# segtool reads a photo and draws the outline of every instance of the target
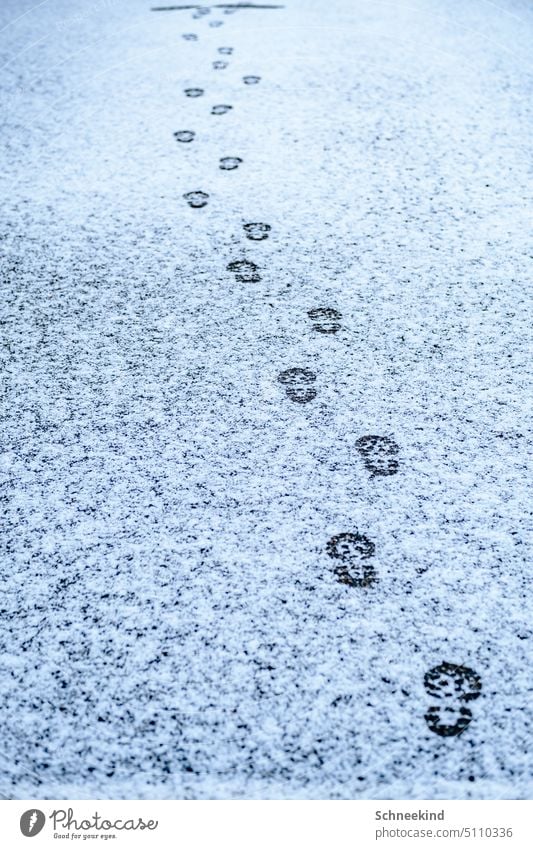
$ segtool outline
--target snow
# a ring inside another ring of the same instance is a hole
[[[5,0],[0,11],[2,88],[6,103],[1,242],[4,418],[0,463],[5,504],[0,629],[0,793],[7,798],[525,798],[531,793],[531,612],[528,601],[531,512],[528,499],[530,292],[531,9],[521,0],[418,0],[408,3],[290,0],[278,9],[155,12],[145,0],[96,0],[91,4]],[[474,670],[483,684],[464,732],[446,738],[431,730],[424,716],[437,703],[423,686],[425,673],[444,662]],[[328,542],[343,533],[365,536],[374,578],[361,585],[344,583]],[[398,448],[395,474],[374,474],[356,444],[368,435],[386,436]],[[311,398],[302,403],[279,376],[295,368],[313,374]],[[322,307],[340,312],[338,332],[317,332],[310,312]],[[240,260],[258,266],[248,282],[227,267]],[[247,239],[246,223],[271,226],[262,240]],[[192,209],[183,196],[204,191],[208,204]],[[225,46],[234,48],[225,69],[212,67]],[[219,167],[225,156],[243,160],[231,171]],[[196,135],[184,145],[173,134],[188,130]],[[234,108],[216,116],[211,108],[224,103]],[[187,88],[203,88],[204,96],[187,97]]]

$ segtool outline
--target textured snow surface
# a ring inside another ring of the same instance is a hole
[[[531,792],[531,611],[528,606],[531,506],[527,485],[530,328],[531,4],[517,0],[414,0],[408,2],[287,0],[279,9],[150,11],[149,0],[46,1],[4,0],[0,10],[1,83],[4,109],[2,272],[3,429],[0,453],[4,512],[0,608],[0,794],[12,798],[523,798]]]

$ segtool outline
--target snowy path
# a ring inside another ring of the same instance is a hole
[[[151,11],[148,0],[31,3],[5,0],[0,11],[1,88],[5,102],[2,230],[3,430],[1,454],[4,517],[0,619],[0,793],[9,798],[475,798],[526,797],[531,791],[531,621],[527,552],[532,530],[527,471],[531,289],[531,6],[519,0],[287,1],[278,8]]]

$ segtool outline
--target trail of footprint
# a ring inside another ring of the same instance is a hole
[[[342,314],[336,309],[328,307],[321,307],[309,310],[307,314],[314,323],[312,328],[317,332],[325,334],[330,334],[338,332],[342,327],[338,322],[342,317]]]
[[[317,390],[312,384],[316,381],[317,377],[315,373],[309,369],[294,367],[278,373],[277,381],[284,386],[287,397],[297,403],[303,404],[312,401],[317,395]]]
[[[347,586],[358,587],[368,587],[377,580],[376,572],[370,560],[375,555],[375,545],[368,537],[357,532],[346,532],[333,536],[326,545],[326,552],[333,559],[340,562],[335,564],[334,571],[339,581]]]
[[[456,736],[463,732],[473,719],[472,711],[464,704],[478,698],[481,693],[482,685],[480,676],[471,668],[446,662],[429,669],[424,678],[424,686],[429,695],[441,703],[429,707],[425,719],[431,731],[442,737]]]
[[[399,452],[400,448],[394,440],[387,436],[369,435],[358,438],[355,444],[356,449],[362,457],[368,471],[371,472],[373,477],[378,476],[386,476],[396,474],[399,468],[399,462],[396,456]]]
[[[195,137],[195,131],[183,130],[181,131],[177,131],[173,133],[175,139],[179,142],[191,142]]]
[[[329,557],[337,561],[334,570],[339,581],[347,586],[358,587],[367,587],[376,581],[376,573],[371,561],[375,553],[375,544],[367,537],[356,532],[347,532],[331,537],[326,547]],[[386,437],[369,436],[360,438],[355,445],[364,460],[366,467],[375,475],[394,474],[398,467],[398,462],[394,456],[399,450],[398,445]],[[296,403],[305,404],[315,399],[318,393],[314,385],[317,378],[315,372],[305,368],[290,368],[278,374],[277,381],[284,387],[287,397]],[[309,310],[308,316],[314,322],[313,329],[320,333],[329,334],[338,332],[341,328],[339,321],[343,315],[332,307],[321,307]],[[238,282],[258,282],[260,278],[256,264],[248,260],[234,260],[228,264],[227,269],[234,274]],[[258,222],[242,225],[247,238],[256,241],[268,239],[271,229],[270,225]],[[208,196],[205,192],[188,192],[184,197],[192,208],[201,208],[207,204]],[[221,170],[233,170],[241,165],[242,159],[238,157],[223,157],[219,163]],[[232,108],[229,104],[216,104],[211,111],[215,115],[224,114]],[[257,85],[261,79],[258,75],[247,75],[242,78],[245,85]],[[217,70],[225,69],[229,63],[218,60],[213,62],[213,68]],[[187,96],[201,96],[204,92],[199,89],[190,89],[186,91]],[[231,55],[233,48],[217,48],[220,55]],[[185,130],[175,137],[185,141],[191,140]],[[220,26],[222,22],[212,20],[209,26]]]
[[[234,273],[238,282],[259,282],[261,278],[258,272],[257,266],[254,262],[246,260],[234,260],[228,264],[227,268],[230,272]]]
[[[459,735],[471,722],[472,713],[464,704],[479,697],[481,689],[481,679],[471,668],[444,663],[428,671],[424,678],[424,685],[428,693],[444,703],[429,707],[425,718],[430,730],[441,736]],[[339,582],[350,587],[364,588],[376,583],[377,575],[373,563],[376,544],[366,536],[355,531],[337,534],[328,541],[325,551],[334,563],[333,571]],[[397,473],[399,446],[389,436],[365,435],[356,440],[355,446],[371,476],[385,476]],[[294,367],[278,373],[277,380],[284,389],[287,397],[295,403],[306,404],[317,398],[316,382],[317,376],[311,369]],[[322,334],[336,334],[341,328],[342,313],[333,307],[317,307],[308,311],[308,316],[313,323],[313,330]],[[260,281],[257,264],[249,260],[233,260],[227,266],[227,270],[233,273],[238,282],[251,283]],[[271,231],[271,225],[255,222],[242,225],[246,236],[253,241],[267,240]],[[201,208],[207,205],[209,195],[201,191],[187,192],[184,197],[191,208]],[[242,162],[241,157],[224,157],[219,160],[220,170],[235,170]],[[193,131],[184,130],[173,133],[178,142],[191,142],[196,135]],[[227,104],[216,104],[211,109],[211,115],[222,115],[234,108]],[[244,85],[257,85],[262,79],[257,75],[246,75],[242,78]],[[184,90],[187,97],[200,97],[205,92],[198,87]],[[217,60],[212,63],[213,69],[222,70],[228,67],[228,61]],[[217,52],[223,56],[229,56],[234,52],[232,47],[220,47]],[[211,12],[207,8],[198,8],[192,17],[199,18]],[[198,36],[192,33],[183,35],[184,40],[197,41]],[[209,26],[215,28],[222,26],[224,21],[211,20]],[[226,8],[224,15],[233,14],[237,8]]]
[[[220,169],[225,170],[234,170],[239,167],[243,160],[238,157],[224,157],[220,159],[219,164]]]
[[[206,206],[209,198],[208,194],[202,191],[193,191],[185,194],[183,196],[186,201],[191,208],[201,208]]]
[[[264,223],[250,223],[242,226],[248,239],[255,241],[261,241],[267,239],[271,230],[271,226]]]

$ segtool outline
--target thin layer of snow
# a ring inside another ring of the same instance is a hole
[[[0,794],[13,798],[525,798],[531,791],[531,611],[527,609],[531,515],[527,485],[530,318],[531,9],[523,2],[287,0],[283,9],[225,13],[151,12],[147,0],[100,0],[84,5],[58,0],[37,6],[5,0],[0,11],[1,86],[8,105],[5,120],[2,313],[5,418],[0,457],[5,502],[0,623]],[[473,669],[483,682],[466,731],[446,738],[433,732],[424,717],[435,701],[424,686],[424,674],[444,661]],[[373,578],[366,587],[343,584],[327,546],[333,536],[359,533],[374,545]],[[389,437],[399,448],[397,474],[373,475],[355,443],[371,434]],[[298,404],[277,377],[295,367],[314,374],[315,398]],[[317,333],[309,310],[331,307],[341,314],[337,333]],[[237,260],[256,264],[255,283],[227,268]],[[269,224],[268,239],[250,240],[243,228],[246,223]],[[193,210],[183,196],[201,190],[208,204]],[[234,47],[226,68],[213,68],[221,47]],[[224,156],[243,160],[234,171],[219,168]],[[193,130],[194,140],[181,144],[173,134]]]

